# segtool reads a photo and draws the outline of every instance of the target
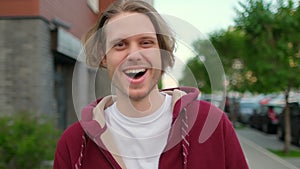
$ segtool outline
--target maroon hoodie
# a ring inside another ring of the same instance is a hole
[[[235,132],[225,113],[219,109],[207,102],[198,100],[199,91],[196,88],[183,87],[179,88],[163,90],[172,96],[173,102],[173,117],[172,126],[169,134],[168,141],[165,151],[161,154],[159,162],[159,168],[164,169],[168,168],[177,169],[249,169]],[[54,162],[54,169],[117,169],[121,168],[117,161],[110,152],[106,150],[104,141],[101,136],[106,130],[105,122],[98,117],[102,116],[94,113],[94,109],[104,109],[112,103],[110,96],[97,100],[84,108],[81,115],[81,120],[68,128],[63,134],[57,144]]]

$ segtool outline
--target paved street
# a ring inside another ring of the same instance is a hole
[[[300,158],[284,158],[286,159],[281,158],[266,150],[266,148],[277,149],[282,149],[283,147],[283,143],[279,141],[276,137],[276,135],[268,135],[261,132],[253,129],[245,128],[246,129],[241,129],[237,130],[237,133],[239,138],[250,168],[251,169],[300,169]],[[298,147],[292,146],[293,149],[299,149]]]

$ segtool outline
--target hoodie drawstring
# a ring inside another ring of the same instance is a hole
[[[182,150],[183,148],[182,154],[184,159],[183,160],[183,169],[187,169],[187,165],[189,152],[189,143],[188,139],[189,141],[188,128],[188,121],[187,116],[186,109],[185,107],[182,111],[181,116],[181,130],[182,146]]]
[[[86,138],[84,133],[82,136],[82,141],[83,139],[81,146],[81,151],[77,161],[75,164],[75,169],[80,169],[82,165],[82,162],[84,150],[86,146]]]

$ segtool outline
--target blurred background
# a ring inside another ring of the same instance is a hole
[[[181,60],[180,75],[173,77],[171,83],[166,76],[163,80],[162,88],[172,87],[182,85],[190,85],[189,72],[193,74],[196,85],[202,93],[198,99],[209,101],[224,111],[232,122],[240,139],[248,161],[250,168],[293,168],[300,168],[300,89],[300,45],[299,41],[300,15],[299,0],[218,0],[202,1],[146,0],[151,4],[162,14],[170,15],[186,21],[187,25],[182,25],[181,29],[188,34],[191,26],[199,31],[199,35],[182,43],[178,43],[177,55]],[[63,130],[73,123],[78,120],[76,111],[95,98],[106,95],[110,89],[110,83],[104,70],[94,70],[77,61],[77,57],[82,49],[81,39],[95,23],[99,14],[114,0],[75,0],[71,1],[63,0],[0,0],[0,126],[0,169],[35,168],[40,169],[51,168],[56,143]],[[226,77],[222,80],[222,85],[227,90],[220,95],[212,92],[212,79],[208,74],[206,65],[210,54],[203,45],[204,41],[209,43],[214,49],[221,61]],[[175,31],[175,35],[179,35],[175,27],[170,27]],[[77,93],[75,101],[73,95],[74,89]]]

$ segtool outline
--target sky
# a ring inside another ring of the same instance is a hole
[[[234,25],[234,20],[235,14],[234,7],[238,7],[238,0],[154,0],[154,6],[158,11],[159,13],[171,15],[178,17],[188,22],[198,28],[203,34],[207,34],[215,30],[222,29],[222,28],[226,29],[230,25]]]
[[[191,57],[196,56],[191,49],[192,48],[191,43],[197,39],[202,38],[207,39],[209,33],[222,29],[226,29],[230,26],[234,25],[234,19],[236,15],[234,8],[238,6],[238,0],[154,0],[154,6],[159,13],[166,17],[170,16],[170,19],[167,19],[167,22],[170,22],[171,27],[176,33],[176,40],[180,42],[177,49],[175,53],[175,67],[165,76],[163,81],[163,85],[167,87],[174,87],[178,86],[178,81],[182,76],[182,70],[184,69],[186,61]]]

